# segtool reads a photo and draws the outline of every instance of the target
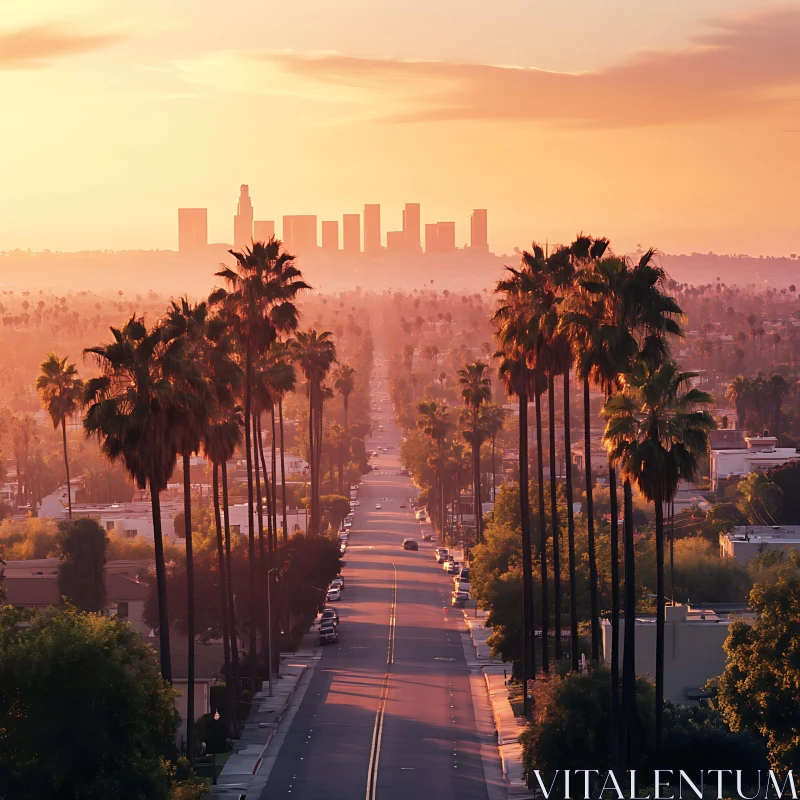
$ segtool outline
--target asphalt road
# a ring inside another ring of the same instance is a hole
[[[419,525],[408,503],[415,491],[409,478],[399,475],[399,431],[393,421],[386,393],[385,366],[378,364],[373,378],[372,397],[382,408],[373,412],[375,435],[367,449],[390,446],[389,453],[376,460],[377,471],[364,477],[358,496],[359,501],[343,571],[345,590],[337,606],[341,619],[339,642],[325,647],[270,774],[262,799],[293,797],[302,800],[428,800],[488,800],[475,720],[468,668],[456,622],[456,612],[449,609],[452,580],[433,559],[434,543],[420,542],[420,552],[403,552],[400,541],[407,536],[419,539]]]

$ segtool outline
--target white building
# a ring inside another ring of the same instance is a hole
[[[748,447],[744,449],[712,449],[710,453],[711,475],[711,489],[716,492],[720,487],[720,483],[731,477],[745,477],[755,471],[763,472],[773,467],[780,466],[792,461],[800,460],[800,452],[795,448],[777,448],[777,437],[765,436],[744,437]]]
[[[752,558],[767,550],[786,552],[792,549],[800,549],[800,526],[757,526],[735,526],[731,532],[720,533],[719,539],[720,545],[720,557],[734,558],[745,566]]]
[[[249,522],[248,509],[247,503],[230,505],[228,511],[232,533],[247,534]],[[294,509],[288,508],[287,513],[288,536],[298,533],[306,533],[308,525],[308,509]],[[268,516],[266,508],[262,508],[262,519],[265,532],[268,527]],[[277,513],[278,528],[283,525],[283,512],[279,509]],[[258,530],[257,510],[254,510],[254,524]]]

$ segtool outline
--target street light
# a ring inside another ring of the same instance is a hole
[[[273,568],[267,571],[267,601],[268,623],[268,696],[273,698],[273,681],[272,674],[273,670],[272,663],[272,626],[271,603],[270,580],[270,574],[278,569]]]

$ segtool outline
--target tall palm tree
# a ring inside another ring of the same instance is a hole
[[[101,451],[112,461],[121,460],[140,490],[149,487],[152,511],[159,621],[160,661],[162,677],[171,683],[172,675],[169,641],[169,623],[160,503],[160,492],[165,489],[175,465],[179,442],[176,435],[180,422],[180,409],[175,397],[175,381],[184,366],[180,345],[170,338],[170,331],[158,325],[148,328],[143,319],[133,316],[120,328],[111,328],[113,342],[85,349],[83,353],[95,356],[104,374],[87,381],[84,400],[88,407],[84,423],[86,435],[97,435],[101,442]]]
[[[43,405],[52,419],[54,428],[61,427],[62,435],[68,499],[68,516],[72,518],[71,486],[66,431],[66,419],[75,415],[82,405],[84,386],[80,380],[74,363],[68,363],[67,357],[61,358],[54,353],[50,353],[40,366],[41,372],[35,383]]]
[[[344,428],[349,431],[348,419],[349,403],[349,398],[354,388],[355,382],[354,377],[355,373],[355,369],[345,364],[340,363],[334,375],[335,380],[334,387],[342,397],[344,412]]]
[[[708,451],[709,439],[708,432],[716,426],[707,409],[713,401],[709,394],[691,387],[691,381],[697,377],[697,373],[682,373],[674,361],[668,359],[658,364],[653,360],[641,359],[624,378],[624,391],[606,401],[604,412],[608,420],[604,436],[612,461],[620,467],[623,477],[636,483],[643,495],[654,504],[656,532],[657,605],[656,662],[656,730],[657,764],[661,753],[663,725],[665,630],[664,537],[664,505],[674,497],[680,480],[693,480],[697,472],[699,458]],[[634,624],[633,618],[626,618],[626,629]]]
[[[441,537],[444,542],[445,534],[444,471],[446,464],[447,453],[446,448],[446,438],[450,428],[450,415],[446,403],[434,401],[421,402],[417,408],[418,413],[417,426],[431,443],[432,447],[431,462],[435,473],[433,507],[438,513],[437,525]]]
[[[244,416],[248,503],[248,546],[251,607],[250,626],[251,692],[255,688],[256,621],[255,617],[256,571],[254,512],[253,455],[251,440],[253,369],[254,354],[259,350],[267,348],[281,336],[295,330],[298,323],[298,313],[295,301],[300,292],[311,288],[303,279],[302,274],[294,264],[294,257],[285,251],[280,241],[272,237],[267,243],[257,242],[240,252],[228,251],[236,260],[236,268],[224,267],[216,274],[228,284],[228,290],[220,289],[211,294],[210,302],[224,305],[234,311],[238,319],[239,339],[243,348],[244,378]]]
[[[475,361],[458,370],[457,375],[458,384],[461,390],[462,401],[471,414],[472,447],[473,455],[473,503],[476,525],[476,542],[480,543],[482,539],[482,514],[480,476],[480,449],[483,436],[483,432],[479,424],[479,415],[481,407],[491,400],[491,382],[487,372],[487,363],[480,361]]]
[[[288,343],[295,361],[306,380],[307,394],[309,401],[309,461],[311,473],[311,510],[310,527],[312,535],[319,534],[321,522],[320,493],[320,461],[322,446],[322,414],[325,395],[323,383],[336,359],[336,348],[331,338],[332,334],[327,331],[321,333],[313,329],[298,332],[293,340]]]
[[[496,469],[495,456],[497,435],[503,430],[506,413],[504,408],[496,402],[491,402],[481,407],[480,422],[491,443],[492,483],[492,499],[494,502],[496,495]]]

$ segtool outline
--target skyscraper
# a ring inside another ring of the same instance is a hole
[[[403,213],[403,230],[405,238],[405,248],[417,254],[420,250],[420,203],[406,203]]]
[[[275,221],[254,221],[254,241],[268,242],[275,233]]]
[[[306,255],[316,250],[317,246],[317,217],[313,215],[292,215],[283,217],[283,229],[284,245],[287,250],[294,255]]]
[[[282,221],[282,240],[285,248],[288,252],[293,253],[292,222],[294,218],[291,216],[284,215]]]
[[[487,213],[487,209],[474,209],[471,218],[471,249],[477,251],[484,252],[488,252],[488,234]]]
[[[436,226],[437,230],[437,244],[438,252],[445,253],[450,253],[455,252],[455,222],[449,221],[444,222],[438,222]]]
[[[322,245],[322,250],[329,252],[338,252],[339,248],[339,240],[338,221],[322,221],[321,225]]]
[[[425,235],[425,253],[434,253],[438,252],[438,227],[436,223],[429,223],[424,225]]]
[[[364,253],[374,255],[381,252],[381,237],[380,204],[366,204],[364,207]]]
[[[234,218],[234,249],[239,250],[251,245],[253,237],[253,209],[249,193],[249,189],[248,185],[241,185],[237,213]]]
[[[404,231],[389,231],[387,234],[387,242],[386,247],[387,251],[395,252],[399,252],[406,249],[406,241]]]
[[[178,208],[178,222],[179,226],[178,237],[178,248],[180,253],[195,253],[206,248],[208,242],[207,237],[207,208]]]
[[[361,253],[361,239],[360,214],[343,214],[343,251],[352,255]]]

